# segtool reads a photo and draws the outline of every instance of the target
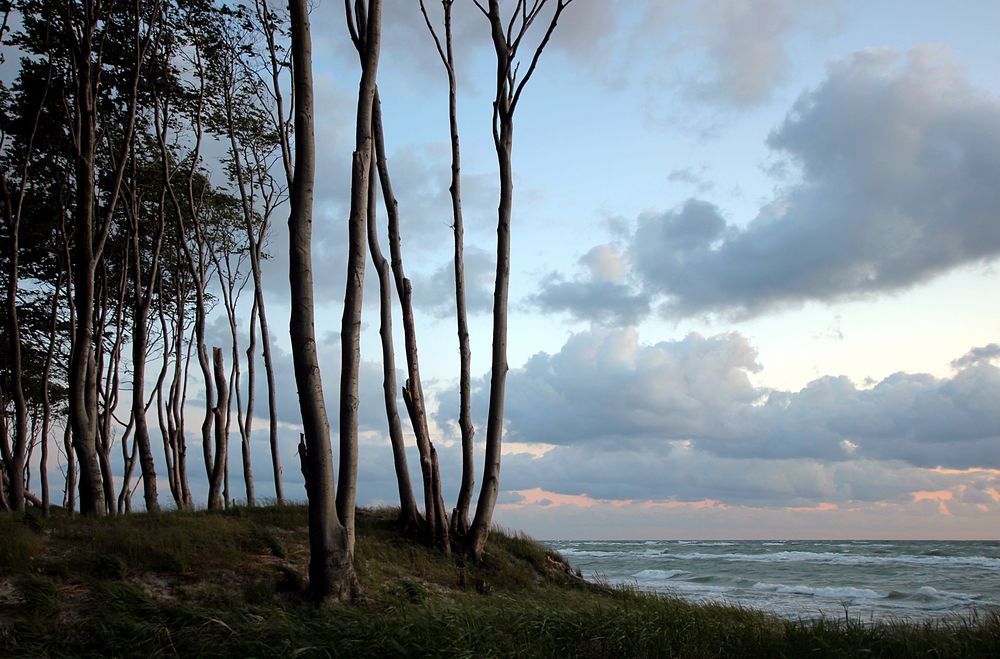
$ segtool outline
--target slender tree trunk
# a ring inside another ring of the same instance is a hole
[[[462,476],[457,504],[452,514],[450,530],[454,540],[463,538],[469,529],[468,515],[474,484],[473,444],[474,440],[474,428],[471,416],[471,351],[468,327],[464,272],[464,226],[461,203],[460,166],[460,147],[457,116],[457,82],[452,37],[452,11],[454,0],[442,0],[444,18],[445,38],[442,44],[426,10],[424,0],[420,0],[420,9],[448,76],[449,88],[449,121],[452,157],[450,193],[452,203],[454,243],[454,266],[456,297],[456,315],[460,357],[460,400],[459,423],[462,441]]]
[[[293,90],[295,102],[295,163],[289,198],[290,207],[289,226],[291,310],[289,325],[295,375],[302,419],[304,437],[300,447],[308,497],[310,548],[310,588],[315,598],[348,600],[352,597],[356,583],[353,565],[353,546],[350,535],[338,516],[333,478],[333,464],[329,426],[326,412],[315,340],[311,249],[313,192],[315,173],[315,159],[312,81],[311,42],[307,0],[289,0],[293,69]]]
[[[131,408],[140,469],[142,475],[144,500],[147,513],[158,513],[160,509],[158,498],[155,468],[146,413],[145,394],[145,372],[149,330],[148,317],[159,276],[159,261],[166,220],[163,210],[163,200],[162,196],[153,252],[149,264],[148,283],[144,283],[143,270],[148,266],[142,260],[141,237],[141,227],[138,213],[136,193],[132,191],[133,206],[129,214],[131,239],[130,244],[134,264],[132,273],[133,303],[132,348],[133,387]]]
[[[255,0],[255,7],[260,26],[267,46],[271,88],[275,103],[274,112],[270,114],[277,137],[282,157],[282,164],[289,190],[292,186],[292,153],[288,125],[292,122],[286,121],[281,79],[281,72],[284,68],[279,60],[275,36],[277,29],[274,20],[274,15],[269,8],[267,0]],[[251,260],[259,312],[263,356],[268,389],[269,435],[276,495],[279,505],[284,503],[284,493],[282,481],[282,470],[278,443],[277,420],[276,389],[270,339],[261,283],[260,262],[262,241],[258,239],[255,254]]]
[[[133,491],[132,481],[138,454],[138,449],[135,437],[132,433],[136,421],[130,412],[130,417],[120,441],[122,459],[124,470],[121,487],[117,495],[117,514],[121,515],[131,512],[132,508],[131,503]],[[131,438],[131,449],[129,446]]]
[[[512,192],[512,175],[510,158],[512,133],[510,123],[501,119],[500,135],[495,144],[500,168],[500,201],[498,209],[497,244],[497,259],[493,311],[492,351],[489,408],[487,420],[486,450],[484,472],[475,516],[469,534],[469,550],[475,558],[480,558],[492,524],[492,516],[499,490],[499,483],[506,375],[508,370],[507,357],[507,317],[510,262],[510,227]]]
[[[510,231],[513,191],[513,177],[511,160],[514,112],[521,93],[534,71],[539,58],[554,30],[561,13],[574,0],[558,0],[545,33],[536,47],[529,66],[521,79],[517,79],[516,53],[522,38],[548,1],[542,0],[531,5],[520,2],[515,6],[513,16],[506,23],[501,17],[499,0],[489,0],[488,18],[497,61],[497,82],[493,114],[493,134],[499,169],[500,197],[498,206],[496,275],[494,293],[490,397],[488,414],[484,473],[475,515],[466,540],[466,550],[477,560],[481,559],[492,524],[492,517],[499,491],[499,486],[507,362],[507,320],[510,265]]]
[[[256,505],[251,456],[251,443],[255,395],[254,389],[256,380],[255,358],[256,340],[257,302],[255,297],[251,307],[248,344],[246,352],[247,360],[247,400],[244,417],[241,423],[242,457],[247,506],[252,508]]]
[[[76,160],[76,185],[74,283],[73,287],[76,322],[69,369],[69,418],[74,448],[79,459],[80,510],[83,514],[105,516],[106,506],[97,450],[97,397],[96,364],[93,353],[95,293],[95,270],[97,263],[93,242],[95,230],[94,219],[95,187],[94,183],[96,138],[90,55],[92,48],[92,29],[87,29],[82,57],[78,57],[77,77],[78,149]]]
[[[132,358],[133,366],[133,379],[132,412],[135,427],[134,431],[143,483],[143,493],[146,510],[150,513],[158,513],[160,509],[156,481],[156,474],[146,416],[144,379],[148,330],[147,323],[148,305],[140,304],[133,311]]]
[[[400,502],[399,524],[404,530],[413,531],[419,529],[420,522],[409,473],[402,430],[397,403],[397,389],[392,331],[392,285],[390,267],[381,250],[376,224],[376,183],[375,158],[370,161],[369,178],[368,221],[367,231],[369,250],[379,281],[380,305],[380,332],[383,360],[383,392]]]
[[[373,104],[373,132],[378,171],[388,218],[388,229],[393,272],[401,306],[408,378],[403,388],[403,396],[416,438],[424,488],[425,519],[428,542],[447,552],[450,545],[447,530],[447,515],[444,507],[438,503],[441,499],[433,474],[432,448],[427,423],[420,373],[415,324],[412,301],[412,288],[403,266],[397,202],[393,193],[386,156],[379,94],[376,88]],[[438,533],[441,528],[445,529],[445,534]]]
[[[58,330],[58,303],[60,295],[62,280],[58,279],[53,295],[50,316],[50,332],[48,348],[43,374],[42,405],[43,403],[42,448],[40,466],[39,470],[43,507],[43,515],[47,517],[50,512],[50,496],[48,475],[49,438],[51,427],[51,416],[50,383]]]
[[[217,403],[212,412],[212,419],[214,427],[214,459],[209,466],[209,499],[208,506],[209,510],[218,510],[223,508],[222,492],[227,451],[226,420],[227,381],[221,348],[213,347],[213,364],[215,383],[217,394]]]
[[[421,0],[421,8],[447,73],[449,86],[449,123],[452,161],[451,168],[451,181],[449,189],[452,203],[454,244],[454,267],[456,298],[456,314],[460,359],[460,401],[459,424],[462,441],[462,477],[457,503],[452,515],[452,533],[459,538],[467,533],[469,524],[468,517],[474,483],[474,427],[471,415],[471,351],[468,326],[464,271],[464,225],[461,200],[461,170],[460,147],[457,112],[457,82],[452,34],[452,11],[454,0],[443,0],[445,39],[443,48],[430,22]]]
[[[64,494],[64,506],[68,513],[72,516],[76,510],[77,477],[76,456],[72,446],[72,433],[70,425],[68,423],[64,430],[63,443],[67,461]]]
[[[258,312],[258,320],[260,328],[263,359],[267,386],[269,424],[269,440],[272,462],[272,471],[274,480],[276,501],[279,505],[283,505],[285,501],[282,474],[282,468],[278,438],[278,425],[276,391],[277,387],[275,377],[268,324],[265,310],[259,259],[254,260],[253,268],[255,285],[255,294]]]
[[[12,221],[12,211],[6,183],[2,182],[10,235],[9,240],[11,253],[6,301],[8,357],[9,363],[10,394],[14,407],[14,440],[12,446],[6,441],[1,442],[3,462],[7,470],[7,478],[9,494],[8,505],[15,510],[22,512],[25,508],[25,485],[24,478],[25,456],[28,444],[28,416],[22,378],[21,337],[18,316],[17,300],[19,260],[18,231],[19,222]]]
[[[340,400],[340,448],[337,505],[338,514],[348,534],[349,543],[353,548],[355,531],[354,522],[358,457],[358,430],[360,343],[363,286],[365,270],[366,224],[368,213],[368,189],[370,161],[373,156],[372,139],[372,107],[375,94],[381,35],[381,0],[370,0],[366,17],[362,11],[364,2],[356,2],[356,19],[358,23],[358,35],[355,40],[363,50],[356,119],[356,143],[353,160],[349,225],[347,277],[341,332],[342,362]]]

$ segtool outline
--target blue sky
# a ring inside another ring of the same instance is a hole
[[[577,0],[568,10],[517,111],[514,148],[515,171],[507,431],[499,522],[544,537],[997,537],[1000,508],[1000,315],[996,258],[1000,251],[1000,78],[994,29],[1000,18],[995,2],[966,3],[947,11],[932,2],[605,2]],[[435,439],[442,456],[446,498],[453,498],[459,475],[457,436],[457,345],[451,308],[446,79],[414,1],[387,0],[379,81],[408,273],[414,281],[423,377],[432,401]],[[318,108],[317,292],[328,398],[335,398],[353,109],[358,73],[338,3],[325,1],[313,10]],[[486,417],[497,170],[490,135],[492,64],[486,22],[470,3],[458,2],[456,20],[476,419]],[[392,503],[394,485],[381,405],[374,287],[367,288],[360,500]],[[279,320],[286,312],[282,226],[272,241],[270,304]],[[296,436],[291,375],[283,396],[289,438]]]
[[[546,538],[1000,538],[1000,273],[1000,109],[996,2],[969,2],[944,10],[939,3],[765,0],[577,0],[569,7],[517,110],[514,144],[515,187],[506,437],[497,522]],[[447,501],[455,501],[460,472],[457,420],[458,349],[453,312],[446,77],[415,0],[385,0],[383,50],[379,73],[390,168],[400,209],[405,262],[415,293],[421,363]],[[353,126],[359,71],[339,2],[322,0],[313,9],[318,165],[314,245],[319,346],[329,411],[336,414]],[[487,23],[469,0],[455,6],[475,418],[482,441],[487,399],[497,191],[495,155],[490,132],[493,63]],[[375,276],[369,267],[362,352],[360,504],[394,503],[396,488],[383,412]],[[298,411],[288,343],[287,228],[279,216],[270,240],[266,293],[278,367],[278,406],[288,495],[304,497],[297,465]],[[258,419],[253,444],[258,496],[270,496],[266,419]],[[188,412],[190,443],[200,419],[197,383],[192,380]],[[229,344],[227,321],[218,314],[209,328],[213,345]],[[196,494],[207,488],[193,463],[189,471]]]

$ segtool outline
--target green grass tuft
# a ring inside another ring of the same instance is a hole
[[[11,514],[0,514],[0,575],[10,572],[28,563],[39,551],[42,545],[42,540],[39,534],[34,531]]]

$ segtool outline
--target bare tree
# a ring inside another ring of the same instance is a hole
[[[380,324],[379,329],[383,358],[383,392],[400,502],[399,525],[405,532],[419,529],[420,521],[408,469],[400,417],[398,412],[396,371],[392,331],[392,283],[389,263],[381,252],[376,224],[376,178],[375,159],[370,161],[367,235],[369,250],[379,281],[380,305]]]
[[[548,0],[517,0],[509,19],[505,21],[501,15],[499,0],[489,0],[487,9],[477,0],[476,5],[488,19],[497,62],[496,89],[493,108],[493,138],[499,166],[500,197],[498,206],[496,275],[494,293],[491,374],[484,474],[475,515],[467,537],[466,550],[477,559],[481,558],[492,523],[492,516],[498,495],[507,365],[507,318],[510,265],[510,227],[513,193],[513,176],[511,158],[513,139],[513,117],[523,89],[530,79],[563,11],[574,0],[556,0],[547,28],[535,49],[523,78],[518,79],[518,49],[532,25],[549,4]]]
[[[347,531],[349,545],[353,548],[355,531],[354,524],[358,455],[358,432],[360,341],[363,289],[365,269],[366,225],[368,209],[370,163],[373,156],[372,133],[372,119],[381,36],[381,0],[371,0],[366,9],[364,0],[356,0],[353,10],[349,0],[345,0],[348,27],[353,41],[362,54],[356,122],[356,141],[352,161],[352,175],[349,223],[347,278],[341,330],[340,447],[337,501],[337,512]]]
[[[461,176],[460,145],[457,114],[457,82],[452,34],[452,11],[454,0],[442,0],[444,28],[444,42],[443,46],[426,10],[424,0],[420,0],[420,8],[448,76],[449,123],[451,143],[451,181],[449,189],[452,203],[454,244],[454,268],[456,299],[456,315],[460,357],[460,401],[459,424],[462,441],[462,475],[457,504],[452,514],[451,527],[453,536],[462,537],[468,532],[468,516],[474,484],[473,448],[475,431],[471,416],[471,351],[468,326],[464,271],[464,226],[461,199]]]
[[[358,587],[353,567],[357,434],[357,366],[359,351],[355,333],[360,330],[360,290],[352,292],[351,285],[362,286],[360,277],[352,282],[352,275],[363,272],[364,223],[367,213],[367,178],[370,159],[371,103],[379,52],[381,1],[372,0],[367,10],[365,35],[367,55],[359,89],[357,142],[353,165],[350,258],[344,317],[344,362],[341,395],[341,468],[337,492],[334,487],[331,443],[315,340],[311,244],[312,207],[315,172],[314,117],[310,23],[306,0],[289,0],[295,110],[295,158],[289,198],[290,204],[289,228],[291,305],[290,331],[294,366],[304,433],[300,449],[309,502],[310,554],[310,586],[315,598],[349,600]],[[348,21],[356,40],[360,38],[354,25],[354,11],[347,0]],[[355,8],[359,17],[365,14],[363,0],[358,0]]]
[[[436,454],[430,439],[420,373],[415,322],[413,311],[411,282],[406,276],[402,257],[398,205],[392,187],[385,150],[380,98],[377,88],[374,95],[372,115],[375,157],[388,219],[388,230],[392,269],[401,306],[408,377],[402,392],[414,432],[420,460],[424,494],[426,538],[429,544],[436,545],[446,553],[450,550],[447,515],[440,492],[440,479],[435,477],[435,466]]]
[[[281,81],[281,71],[291,68],[287,52],[280,49],[276,39],[278,17],[265,0],[255,0],[254,5],[257,24],[264,38],[267,52],[266,58],[267,68],[266,83],[257,89],[270,97],[261,103],[267,110],[278,141],[282,163],[288,190],[292,185],[292,174],[291,121],[286,117]],[[276,497],[279,504],[284,502],[282,471],[278,442],[276,388],[269,332],[261,282],[260,264],[264,239],[271,211],[284,192],[280,192],[275,196],[270,196],[270,206],[265,200],[264,220],[260,228],[251,257],[251,265],[254,278],[256,306],[261,333],[262,349],[267,383],[269,418],[269,437]],[[258,157],[256,161],[260,172],[270,172],[270,165],[260,168],[264,158]],[[266,180],[271,180],[269,173]]]

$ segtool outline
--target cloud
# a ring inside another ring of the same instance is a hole
[[[701,79],[691,80],[691,91],[697,96],[712,101],[727,103],[737,106],[750,106],[759,104],[768,99],[772,90],[784,82],[790,63],[784,41],[786,36],[797,24],[802,4],[783,0],[766,0],[762,2],[750,2],[746,0],[726,0],[700,6],[704,23],[712,28],[705,32],[705,57],[708,67],[707,74]]]
[[[958,370],[989,363],[1000,358],[1000,344],[992,343],[985,346],[972,348],[969,352],[951,363],[952,367]]]
[[[548,313],[567,312],[574,318],[614,326],[630,326],[636,324],[650,313],[650,301],[647,295],[636,291],[625,281],[629,267],[619,249],[608,243],[593,248],[578,260],[585,274],[583,278],[567,281],[557,272],[552,272],[542,283],[539,292],[528,298],[528,303]]]
[[[627,249],[639,290],[660,300],[660,312],[670,318],[722,313],[740,319],[814,300],[823,302],[870,297],[910,288],[956,268],[984,263],[1000,255],[1000,152],[1000,100],[973,88],[944,49],[924,45],[903,55],[883,49],[862,51],[832,65],[821,86],[801,96],[783,122],[771,133],[767,143],[799,168],[800,179],[782,188],[745,227],[730,223],[716,205],[694,198],[672,211],[641,215]],[[623,289],[622,297],[636,294]]]
[[[737,333],[706,338],[694,333],[681,340],[643,346],[634,330],[598,329],[573,335],[557,354],[536,353],[522,368],[510,370],[507,382],[506,412],[510,440],[561,445],[613,442],[637,443],[652,440],[684,439],[705,434],[704,422],[721,417],[727,407],[741,403],[749,406],[760,394],[752,387],[747,374],[758,369],[756,351]],[[485,410],[489,386],[487,375],[474,386],[474,408]],[[441,408],[456,409],[457,391],[442,393]]]
[[[897,373],[866,389],[843,377],[825,376],[794,392],[755,388],[749,375],[762,368],[749,341],[735,332],[707,338],[694,333],[680,340],[644,344],[633,329],[594,329],[573,335],[556,354],[539,353],[508,375],[505,441],[549,444],[545,453],[508,455],[504,459],[504,485],[511,511],[576,505],[625,506],[632,520],[635,505],[689,506],[711,499],[718,505],[775,509],[793,508],[802,513],[858,509],[881,515],[890,509],[913,515],[941,515],[937,501],[920,501],[919,492],[948,492],[947,512],[961,517],[995,509],[1000,469],[995,448],[1000,437],[1000,369],[985,361],[970,362],[950,377]],[[481,428],[489,391],[488,376],[474,382],[473,409]],[[439,410],[457,406],[457,391],[445,391],[439,397]]]
[[[506,408],[507,436],[511,441],[580,447],[606,452],[642,450],[669,453],[680,444],[720,458],[743,460],[810,460],[833,463],[861,460],[893,461],[919,468],[1000,468],[995,448],[1000,438],[1000,369],[988,363],[973,364],[944,379],[924,374],[895,373],[870,388],[859,388],[846,377],[824,376],[793,392],[754,387],[749,375],[762,368],[750,343],[736,332],[706,338],[694,333],[680,340],[643,344],[633,329],[594,329],[573,335],[557,354],[538,353],[508,375]],[[474,383],[474,410],[485,410],[489,389],[487,377]],[[457,406],[457,393],[449,390],[440,396],[444,410]]]
[[[489,313],[492,308],[496,257],[490,252],[474,246],[467,246],[464,255],[464,266],[467,310],[469,314]],[[439,318],[452,317],[455,312],[455,288],[454,261],[450,260],[428,275],[417,274],[412,277],[413,283],[414,305],[429,312]]]
[[[710,499],[723,505],[773,507],[809,507],[822,502],[840,505],[881,502],[901,504],[912,501],[914,491],[946,490],[964,484],[974,499],[980,499],[980,489],[998,481],[998,473],[943,473],[894,462],[868,459],[831,463],[808,459],[741,459],[722,457],[692,448],[675,445],[666,447],[617,450],[586,448],[574,446],[560,447],[541,458],[513,457],[505,460],[503,486],[515,491],[540,488],[548,492],[586,496],[598,500],[613,501],[695,503]]]
[[[800,166],[803,180],[784,191],[743,231],[721,224],[718,210],[703,209],[703,240],[677,243],[665,230],[689,214],[690,203],[683,211],[645,219],[636,235],[635,249],[666,249],[664,262],[636,257],[645,285],[670,297],[664,312],[685,315],[723,309],[749,315],[809,299],[835,300],[905,289],[958,266],[984,261],[1000,253],[1000,191],[993,183],[1000,175],[1000,102],[976,92],[944,51],[924,46],[902,56],[883,50],[863,51],[833,66],[825,83],[800,98],[786,120],[770,135],[769,144]],[[651,245],[658,230],[661,241]]]
[[[628,8],[608,2],[577,3],[565,13],[551,48],[566,53],[573,64],[597,75],[614,88],[636,82],[648,88],[678,87],[689,99],[726,108],[746,108],[762,104],[785,82],[792,65],[787,43],[802,31],[823,35],[832,31],[838,22],[829,2],[802,3],[791,0],[725,0],[709,3],[680,0],[669,2],[648,0],[629,4]]]

